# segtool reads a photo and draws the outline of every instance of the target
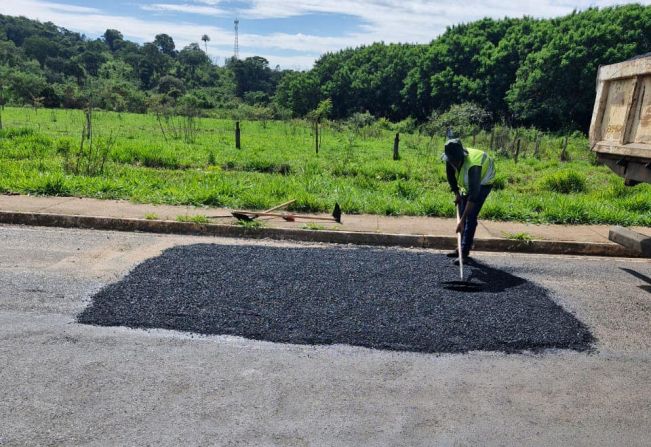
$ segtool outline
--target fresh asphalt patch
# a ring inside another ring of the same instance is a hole
[[[265,341],[301,344],[345,344],[380,349],[437,353],[452,353],[478,350],[516,352],[551,348],[588,350],[594,340],[587,327],[574,316],[555,303],[547,290],[527,280],[478,262],[465,266],[472,280],[484,284],[481,291],[470,293],[445,288],[445,282],[459,280],[457,268],[444,255],[428,252],[387,249],[332,247],[327,248],[247,246],[200,244],[167,249],[162,255],[145,261],[119,282],[109,285],[93,296],[91,305],[77,317],[82,324],[139,328],[160,328],[206,334],[234,335]]]

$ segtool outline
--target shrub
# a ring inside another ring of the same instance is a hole
[[[541,184],[543,188],[549,191],[565,194],[586,192],[586,177],[574,171],[565,170],[546,175],[542,180]]]
[[[493,190],[502,190],[506,187],[507,181],[507,177],[503,175],[496,175],[496,176],[493,182]]]
[[[347,121],[348,124],[351,128],[359,130],[365,127],[373,125],[375,122],[375,117],[368,112],[363,113],[355,113],[350,116]]]
[[[624,201],[623,205],[627,209],[633,212],[644,213],[651,213],[651,197],[645,197],[642,195],[638,195]]]
[[[409,117],[397,123],[393,126],[395,131],[401,133],[408,133],[410,134],[415,132],[417,127],[417,123],[415,119],[411,117]]]
[[[213,166],[216,165],[216,157],[213,151],[209,151],[208,156],[208,164],[209,166]]]
[[[37,180],[25,187],[26,191],[34,194],[52,196],[68,196],[72,193],[70,189],[66,184],[65,179],[59,175],[49,175]]]
[[[0,129],[0,137],[4,138],[13,139],[19,137],[25,137],[29,136],[34,135],[35,131],[33,128],[8,128],[6,129]]]
[[[429,135],[437,135],[441,136],[446,135],[447,130],[451,129],[456,137],[461,137],[476,134],[486,123],[490,121],[490,114],[480,106],[474,103],[468,102],[460,104],[452,105],[448,110],[440,114],[434,112],[426,126],[426,130]]]
[[[58,140],[57,141],[55,145],[55,146],[57,154],[65,156],[69,155],[72,151],[72,149],[74,142],[69,138],[62,138]]]
[[[376,124],[377,124],[378,127],[384,130],[391,130],[392,128],[392,123],[387,119],[383,117],[382,117],[378,119]]]

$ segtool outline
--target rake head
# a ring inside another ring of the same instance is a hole
[[[238,212],[232,212],[232,216],[241,221],[251,222],[255,219],[246,214]]]
[[[342,212],[339,204],[337,203],[336,202],[334,210],[332,214],[332,215],[336,222],[341,224],[342,222],[341,223]]]
[[[476,283],[469,281],[447,281],[442,283],[445,289],[450,290],[469,293],[483,291],[485,284],[480,283]]]

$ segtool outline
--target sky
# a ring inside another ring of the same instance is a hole
[[[142,43],[152,41],[156,34],[167,33],[173,37],[179,49],[192,42],[199,42],[203,34],[209,35],[208,53],[215,62],[222,64],[234,51],[234,18],[239,18],[240,57],[263,56],[274,66],[293,69],[308,69],[319,56],[324,53],[375,42],[427,43],[445,31],[446,27],[487,17],[497,18],[531,16],[540,18],[561,16],[593,6],[601,7],[629,3],[651,4],[651,0],[630,1],[604,0],[321,0],[87,0],[0,0],[0,14],[19,15],[45,22],[49,21],[92,38],[100,37],[108,28],[120,30],[127,39]]]

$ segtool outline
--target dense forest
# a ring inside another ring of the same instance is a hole
[[[599,65],[617,62],[651,50],[651,6],[628,5],[601,9],[591,9],[555,19],[486,19],[452,27],[428,44],[375,44],[324,54],[309,71],[300,72],[275,69],[262,57],[228,60],[224,67],[214,64],[198,42],[178,50],[171,36],[159,33],[152,42],[139,44],[125,40],[121,31],[110,29],[99,39],[91,39],[49,23],[42,23],[21,17],[0,16],[0,105],[8,104],[76,108],[92,105],[106,110],[144,112],[165,105],[181,111],[207,109],[230,111],[244,110],[273,117],[306,116],[327,99],[332,103],[328,110],[332,119],[344,119],[358,112],[393,121],[410,120],[423,123],[461,104],[472,104],[470,110],[479,111],[484,123],[502,122],[551,130],[570,129],[587,130],[593,106],[596,73]]]

